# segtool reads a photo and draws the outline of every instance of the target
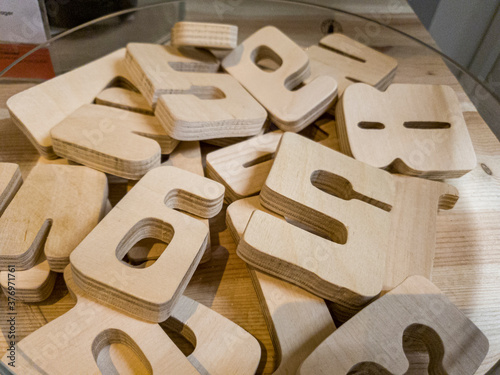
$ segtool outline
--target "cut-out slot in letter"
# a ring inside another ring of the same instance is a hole
[[[185,141],[199,140],[229,137],[244,137],[259,134],[267,118],[267,112],[233,77],[227,74],[193,73],[182,73],[182,77],[192,85],[189,90],[182,92],[181,88],[176,89],[173,83],[164,87],[169,87],[171,91],[176,93],[161,95],[157,104],[155,114],[167,133],[173,138]]]
[[[366,84],[359,83],[349,86],[345,91],[336,108],[336,117],[340,144],[342,152],[370,165],[407,175],[436,179],[457,178],[476,167],[476,156],[460,106],[458,99],[453,89],[447,86],[437,85],[392,84],[384,93]],[[358,111],[362,104],[364,111]]]
[[[132,78],[133,82],[152,107],[154,107],[160,95],[165,94],[180,93],[189,91],[191,87],[191,83],[183,77],[183,72],[214,73],[218,71],[220,64],[216,58],[209,52],[204,50],[191,48],[178,48],[171,46],[164,46],[155,44],[137,43],[129,43],[126,48],[126,56],[125,65]],[[169,88],[172,87],[173,91]]]
[[[196,344],[194,351],[187,359],[158,324],[144,322],[97,303],[88,291],[79,287],[74,281],[74,275],[69,265],[64,273],[66,283],[70,292],[77,300],[77,304],[68,312],[37,330],[19,342],[16,349],[20,355],[16,357],[16,374],[99,374],[105,369],[114,373],[127,370],[133,373],[176,374],[197,374],[201,373],[250,375],[255,373],[260,359],[260,347],[256,339],[242,328],[210,309],[182,295],[172,313],[172,317],[162,324],[169,326],[174,325],[176,330]],[[6,365],[9,361],[7,353],[2,360]],[[124,354],[129,354],[128,358],[123,358]],[[106,358],[106,345],[108,349]],[[115,360],[121,360],[118,364]]]
[[[261,189],[271,169],[275,153],[283,132],[277,131],[257,136],[245,141],[208,153],[206,162],[207,176],[223,184],[226,188],[226,199],[230,202],[257,194]],[[334,120],[330,119],[320,119],[300,133],[330,148],[338,149],[338,145]]]
[[[173,307],[189,281],[205,250],[208,234],[208,227],[198,220],[174,209],[179,209],[200,217],[207,218],[213,217],[220,211],[223,202],[224,188],[220,184],[189,172],[174,167],[167,166],[154,169],[146,174],[83,241],[70,256],[76,283],[86,288],[99,300],[134,316],[149,321],[160,322],[168,318]],[[130,267],[121,261],[132,245],[146,237],[152,237],[170,244],[153,266],[143,269],[138,269]]]
[[[355,160],[295,134],[285,133],[282,137],[273,165],[260,195],[261,204],[270,210],[307,226],[317,233],[311,233],[259,211],[254,212],[236,251],[246,261],[257,268],[300,286],[317,295],[335,302],[334,310],[339,320],[345,320],[382,291],[391,289],[413,273],[430,277],[434,255],[435,227],[437,208],[451,209],[458,198],[458,191],[447,184],[404,176],[394,176],[386,172]]]
[[[303,363],[298,375],[374,373],[385,374],[404,374],[409,368],[409,363],[403,348],[402,337],[409,329],[414,337],[418,336],[426,346],[431,358],[429,374],[450,374],[465,375],[474,374],[487,354],[489,345],[486,336],[456,307],[446,298],[436,286],[422,276],[412,276],[386,295],[368,306],[328,337]]]
[[[385,89],[391,82],[395,75],[397,67],[397,60],[339,33],[334,33],[324,37],[320,40],[319,45],[310,46],[306,51],[310,59],[311,71],[311,76],[305,83],[319,76],[326,75],[333,77],[338,82],[338,96],[340,97],[346,88],[356,82],[363,82],[373,86],[381,90]]]
[[[200,61],[189,59],[181,54],[185,50],[167,46],[162,46],[132,43],[127,46],[127,65],[137,80],[135,83],[155,107],[155,114],[168,135],[176,139],[187,141],[219,138],[224,137],[242,137],[254,135],[259,133],[267,117],[265,109],[231,76],[227,74],[215,74],[216,68],[213,72],[209,70],[219,66],[209,60],[210,55],[205,56],[198,51]],[[183,68],[177,71],[169,64],[178,60]],[[198,64],[190,66],[189,62]]]
[[[144,97],[138,92],[120,87],[111,87],[104,90],[97,95],[95,99],[96,104],[104,105],[118,108],[153,116],[153,111],[151,107]]]
[[[222,64],[225,70],[234,77],[268,110],[271,119],[281,130],[297,132],[303,129],[325,112],[332,103],[337,93],[337,83],[332,77],[326,76],[318,77],[299,89],[291,91],[298,86],[310,75],[309,66],[309,60],[305,52],[284,34],[275,27],[267,26],[254,33],[227,56],[223,60]],[[264,70],[258,63],[265,58],[276,64],[275,69]]]

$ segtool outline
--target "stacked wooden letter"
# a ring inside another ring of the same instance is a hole
[[[422,342],[430,356],[429,373],[474,374],[489,350],[487,337],[431,282],[439,210],[452,210],[459,197],[458,189],[440,180],[460,177],[472,170],[478,162],[457,97],[449,86],[390,84],[397,73],[397,60],[341,34],[331,34],[305,49],[272,25],[260,28],[238,45],[238,26],[193,22],[179,22],[173,27],[169,45],[133,43],[98,60],[15,95],[7,103],[12,119],[43,157],[23,179],[18,165],[0,162],[0,285],[6,296],[13,295],[9,270],[16,269],[17,298],[27,303],[45,301],[51,294],[59,272],[77,304],[70,310],[18,342],[15,374],[84,374],[132,372],[163,374],[254,374],[265,359],[257,338],[220,314],[183,294],[200,262],[210,263],[210,219],[224,216],[237,253],[246,264],[278,358],[275,374],[405,373],[410,369],[402,337]],[[127,193],[112,208],[108,198],[108,179],[125,179]],[[117,348],[114,365],[102,356],[103,348],[121,343],[138,357],[132,366]],[[194,346],[194,351],[186,357],[167,331],[176,331]]]

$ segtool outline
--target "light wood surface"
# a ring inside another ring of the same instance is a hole
[[[267,111],[229,74],[201,73],[183,73],[179,76],[185,81],[177,85],[175,81],[165,83],[161,88],[170,93],[159,97],[156,107],[155,114],[162,125],[166,133],[175,139],[189,141],[228,137],[244,137],[259,134],[267,118]],[[189,82],[189,89],[185,90],[185,82]]]
[[[0,272],[0,284],[2,289],[8,298],[15,289],[15,300],[29,303],[40,302],[49,297],[52,292],[56,279],[56,273],[51,269],[43,249],[40,249],[39,255],[35,255],[36,259],[35,263],[31,268],[24,270],[15,270],[15,272],[3,271]],[[14,164],[8,164],[2,163],[0,166],[0,184],[6,188],[2,194],[0,189],[0,195],[5,202],[13,199],[22,182],[19,167]],[[63,159],[50,160],[40,157],[37,163],[38,165],[49,164],[68,165],[67,161]],[[99,219],[103,217],[109,210],[110,205],[107,199],[107,186],[104,185],[101,187],[106,189],[106,208],[103,212],[103,205],[96,207],[99,211]],[[43,182],[38,188],[45,188]],[[34,204],[31,209],[36,210],[36,206]],[[0,211],[4,208],[0,203]],[[10,183],[8,176],[12,176]],[[88,227],[88,232],[92,229]]]
[[[218,150],[208,154],[206,160],[207,176],[223,184],[226,189],[226,200],[230,203],[242,198],[251,196],[259,193],[271,168],[275,152],[282,135],[283,131],[274,131],[254,137],[248,140]],[[335,123],[330,116],[326,115],[299,133],[331,148],[338,149],[338,139],[336,134]]]
[[[345,153],[361,161],[380,168],[384,168],[403,174],[436,179],[457,178],[472,170],[476,165],[477,161],[464,118],[457,98],[451,87],[436,85],[409,85],[393,84],[384,93],[365,84],[355,84],[347,88],[336,107],[336,115],[341,149]],[[358,110],[363,105],[363,111]]]
[[[204,177],[203,159],[199,142],[181,142],[172,153],[168,156],[168,160],[161,164],[164,166],[171,166],[179,168],[198,175]],[[134,246],[127,254],[128,259],[137,264],[150,261],[156,261],[166,248],[168,244],[152,239],[144,239]],[[209,235],[205,251],[200,261],[200,265],[210,260],[211,256],[211,244]],[[129,181],[127,188],[130,189],[136,184],[136,181]],[[209,228],[209,219],[200,219],[205,225]]]
[[[224,191],[223,186],[214,181],[171,166],[165,166],[151,170],[139,182],[75,249],[70,258],[76,283],[82,288],[86,288],[99,301],[144,320],[155,322],[162,322],[168,318],[173,307],[184,290],[205,251],[209,231],[205,224],[174,209],[179,209],[203,218],[210,218],[216,215],[222,207]],[[133,245],[144,238],[154,238],[169,244],[168,248],[153,265],[144,269],[137,269],[123,263],[122,260]]]
[[[96,96],[95,101],[96,104],[106,105],[149,115],[153,115],[153,110],[147,101],[140,93],[121,87],[111,87],[102,91]]]
[[[500,358],[500,332],[498,328],[500,299],[498,273],[500,262],[498,243],[500,239],[500,200],[498,194],[500,187],[500,145],[497,139],[478,115],[461,87],[439,56],[419,45],[394,33],[380,29],[372,36],[363,33],[366,29],[366,22],[345,16],[338,16],[345,34],[350,36],[360,34],[364,43],[398,60],[398,67],[394,82],[401,83],[442,84],[452,86],[458,96],[478,159],[478,164],[470,173],[458,179],[447,181],[459,189],[460,198],[453,210],[440,212],[437,219],[436,252],[432,280],[454,304],[462,310],[486,335],[490,342],[490,350],[476,374],[485,374]],[[245,264],[235,253],[236,246],[224,222],[225,214],[224,209],[211,223],[211,236],[213,247],[213,256],[209,263],[199,266],[185,292],[186,295],[210,307],[243,327],[261,341],[264,350],[258,372],[268,374],[273,372],[278,359],[262,314],[257,297]],[[0,160],[18,163],[24,179],[40,157],[29,141],[10,120],[5,103],[7,98],[34,85],[31,83],[0,84]],[[17,304],[17,339],[21,339],[69,310],[74,304],[73,300],[68,296],[63,281],[59,276],[53,294],[42,304]],[[379,11],[375,14],[366,14],[405,32],[430,44],[435,45],[430,36],[414,14],[390,14]],[[116,204],[126,192],[124,184],[112,183],[110,191],[111,203]],[[0,326],[4,336],[0,336],[0,353],[4,353],[8,347],[6,343],[8,328],[7,322],[1,321]],[[277,19],[270,16],[261,22],[285,25],[289,18]],[[248,35],[255,30],[255,24],[241,22],[240,31],[245,27]],[[7,303],[4,296],[0,294],[0,313],[5,314]],[[305,35],[312,31],[297,24],[293,29]],[[317,26],[319,18],[310,19],[310,15],[303,16]],[[311,44],[309,40],[301,46],[306,47]],[[392,10],[385,7],[385,12]]]
[[[56,158],[52,148],[52,142],[50,136],[50,130],[67,116],[84,104],[92,103],[99,92],[118,79],[128,79],[128,75],[123,66],[123,59],[125,55],[125,49],[123,48],[86,65],[22,92],[9,99],[7,105],[12,117],[18,126],[38,150],[42,156],[52,159]],[[31,103],[28,107],[25,103]]]
[[[304,81],[310,74],[309,61],[307,54],[289,38],[275,27],[268,26],[258,30],[243,42],[222,61],[223,68],[234,77],[268,110],[271,119],[281,130],[298,132],[318,118],[332,103],[337,93],[337,82],[330,76],[319,76],[311,82],[295,91],[291,91]],[[265,71],[257,65],[262,60],[272,60],[277,66],[275,70]]]
[[[170,154],[180,142],[167,135],[156,117],[103,105],[87,104],[74,111],[52,129],[50,133],[52,138],[53,148],[57,155],[73,161],[119,177],[137,180],[153,168],[160,166],[162,154]]]
[[[0,163],[0,217],[8,205],[10,203],[21,186],[22,182],[22,178],[20,170],[18,165],[13,163]]]
[[[89,168],[78,166],[39,164],[32,171],[0,219],[0,270],[5,271],[9,265],[14,265],[18,271],[27,270],[34,266],[41,252],[44,252],[51,269],[57,272],[62,272],[68,263],[70,254],[79,243],[94,227],[104,214],[108,195],[108,188],[106,179],[104,174]]]
[[[310,46],[306,51],[310,59],[311,71],[311,76],[304,82],[307,83],[318,76],[327,75],[331,76],[337,81],[338,87],[338,96],[340,97],[348,86],[356,82],[363,82],[379,89],[384,90],[390,83],[396,74],[397,60],[340,33],[335,33],[326,36],[320,40],[319,44],[315,46]]]
[[[182,72],[215,73],[218,71],[220,63],[210,52],[203,50],[186,47],[182,48],[152,44],[140,43],[129,43],[126,48],[126,58],[125,65],[135,85],[146,99],[150,105],[154,107],[160,95],[171,93],[169,87],[175,88],[174,93],[179,92],[189,92],[191,85],[190,81],[183,78]]]
[[[73,293],[77,300],[76,306],[60,317],[22,340],[17,346],[19,353],[15,370],[17,374],[64,374],[73,373],[98,374],[102,373],[96,361],[98,355],[104,347],[113,343],[121,343],[130,347],[149,372],[198,374],[194,367],[157,324],[140,321],[111,309],[93,301],[87,290],[79,288],[74,281],[70,265],[65,271],[65,281],[69,290]],[[4,357],[1,362],[8,363],[8,359]]]
[[[160,325],[178,332],[194,345],[194,351],[187,358],[200,374],[204,373],[218,375],[234,374],[239,375],[253,375],[258,367],[261,356],[261,348],[258,341],[245,330],[219,314],[203,305],[185,296],[181,297],[173,309],[171,317]]]
[[[104,371],[135,374],[148,373],[198,374],[206,372],[221,375],[228,374],[253,375],[258,365],[260,357],[260,347],[257,340],[242,328],[210,309],[185,296],[181,296],[172,313],[172,317],[161,324],[177,332],[195,345],[195,350],[186,358],[158,324],[140,321],[95,302],[92,295],[77,286],[74,280],[70,265],[64,272],[65,283],[78,303],[71,310],[26,338],[17,345],[23,357],[16,363],[16,374],[66,374],[71,373],[100,374]],[[4,357],[1,361],[8,363],[8,358]]]
[[[458,191],[453,187],[442,183],[394,175],[355,160],[296,134],[286,132],[282,137],[274,162],[260,195],[261,204],[270,210],[309,227],[315,234],[306,231],[259,211],[254,213],[238,246],[238,254],[246,261],[257,268],[300,286],[313,293],[334,302],[336,315],[339,320],[344,321],[382,291],[392,289],[410,275],[417,274],[430,277],[434,255],[436,208],[451,209],[458,198]]]
[[[190,22],[182,21],[175,24],[171,31],[171,44],[174,46],[189,46],[205,48],[226,49],[234,49],[237,45],[238,27],[234,25],[212,23],[194,22]]]
[[[261,272],[249,266],[249,270],[274,346],[278,352],[277,367],[273,374],[294,374],[302,363],[317,346],[335,330],[335,325],[324,300],[311,294],[306,291],[287,282]],[[239,200],[231,204],[227,209],[226,221],[236,243],[238,243],[243,234],[252,214],[256,210],[264,211],[283,220],[284,218],[272,213],[261,206],[258,196]]]
[[[420,276],[412,276],[392,291],[366,308],[341,327],[323,342],[302,365],[298,373],[302,375],[362,373],[404,374],[410,368],[403,345],[402,337],[406,334],[414,340],[421,340],[429,351],[430,359],[428,374],[448,374],[467,375],[475,372],[488,352],[488,341],[485,335],[428,280]]]

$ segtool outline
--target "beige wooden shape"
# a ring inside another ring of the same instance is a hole
[[[323,300],[291,284],[258,271],[249,266],[249,271],[276,351],[279,356],[278,365],[273,374],[294,374],[305,358],[326,338],[336,329],[327,307]],[[273,214],[260,205],[258,197],[251,197],[232,203],[227,210],[226,221],[236,244],[242,235],[253,211],[258,210]]]
[[[119,108],[148,115],[153,115],[153,110],[147,101],[140,93],[120,87],[111,87],[104,90],[97,95],[95,99],[95,103]]]
[[[0,270],[6,270],[8,265],[16,265],[16,271],[26,270],[34,266],[41,251],[44,251],[51,269],[60,273],[69,262],[69,254],[99,221],[104,212],[107,199],[107,181],[104,174],[85,167],[61,165],[37,165],[33,169],[23,185],[0,219]]]
[[[16,193],[22,185],[22,178],[20,170],[18,164],[8,163],[0,163],[0,216],[2,214],[8,205],[14,197]]]
[[[68,288],[77,301],[76,306],[64,315],[42,327],[18,343],[17,349],[20,354],[16,360],[16,371],[23,374],[37,374],[41,373],[60,374],[76,373],[101,374],[96,364],[105,365],[100,352],[103,347],[113,344],[109,351],[110,357],[115,360],[123,360],[114,368],[107,368],[112,372],[121,369],[136,373],[140,370],[150,373],[187,373],[234,374],[249,375],[254,374],[259,362],[261,350],[257,340],[243,329],[214,311],[182,295],[172,313],[172,317],[162,324],[178,331],[195,344],[195,350],[186,358],[158,325],[135,319],[96,303],[88,292],[78,287],[73,279],[71,267],[65,269],[65,278]],[[126,349],[137,358],[123,358],[122,355],[127,353]],[[1,360],[7,364],[9,359],[5,355]]]
[[[406,331],[414,338],[423,340],[431,355],[429,374],[448,374],[467,375],[475,373],[487,353],[489,344],[485,335],[428,280],[420,276],[412,276],[392,291],[367,307],[338,329],[317,348],[303,363],[298,374],[332,374],[361,373],[404,374],[408,370],[409,364],[402,346],[402,337]]]
[[[60,156],[110,174],[129,179],[139,179],[148,171],[160,165],[161,154],[169,154],[177,146],[178,142],[167,135],[155,117],[111,107],[91,104],[86,104],[68,116],[51,130],[54,151]]]
[[[175,24],[171,31],[171,44],[174,46],[189,46],[206,48],[227,49],[233,49],[237,47],[238,27],[233,25],[213,23],[193,22],[182,21]]]
[[[177,148],[170,154],[168,160],[161,165],[166,166],[173,166],[185,170],[203,177],[204,175],[202,156],[199,142],[181,142]],[[128,252],[127,256],[132,262],[137,264],[149,261],[156,261],[166,248],[165,244],[154,241],[149,241],[145,239],[141,246],[136,245]],[[211,249],[210,236],[208,236],[207,245],[204,253],[199,264],[205,263],[211,259]],[[200,219],[208,228],[209,226],[209,220],[205,219]],[[128,187],[130,189],[135,185],[135,181],[130,181]]]
[[[202,374],[224,375],[229,374],[253,375],[256,371],[261,357],[261,349],[257,340],[250,334],[242,328],[211,309],[185,296],[181,296],[174,308],[170,318],[161,324],[180,333],[195,347],[194,351],[187,357],[193,366]]]
[[[6,271],[0,272],[0,285],[6,296],[10,296],[12,292],[15,293],[15,300],[25,302],[37,302],[43,300],[51,294],[55,282],[56,274],[51,272],[47,261],[43,252],[39,257],[34,267],[29,270],[12,272]],[[0,163],[0,216],[11,201],[22,184],[22,179],[19,167],[15,164],[7,163]]]
[[[437,208],[451,209],[458,198],[458,191],[447,184],[403,176],[395,176],[355,160],[294,134],[284,133],[273,166],[260,195],[262,205],[273,211],[308,226],[315,233],[310,233],[260,212],[255,212],[237,249],[241,257],[255,267],[294,283],[319,296],[336,302],[334,310],[341,321],[347,319],[365,303],[382,291],[393,288],[410,275],[417,273],[430,278],[433,263],[435,243],[435,227]]]
[[[52,148],[52,142],[50,136],[50,130],[67,116],[83,105],[93,102],[96,95],[118,78],[128,80],[129,77],[123,66],[123,60],[125,56],[125,49],[120,49],[95,61],[19,93],[7,100],[7,106],[14,122],[23,132],[42,155],[50,159],[57,158]]]
[[[430,279],[432,274],[436,243],[436,225],[438,209],[448,210],[453,208],[459,197],[459,193],[456,188],[446,183],[399,175],[393,175],[396,191],[395,199],[391,212],[391,225],[389,245],[387,249],[385,272],[384,291],[392,290],[411,275],[420,275]]]
[[[4,294],[8,297],[13,290],[15,294],[14,300],[29,303],[42,301],[49,297],[53,290],[57,274],[50,270],[49,264],[44,254],[42,253],[33,267],[27,270],[14,272],[4,271],[0,272],[0,284]]]
[[[68,288],[77,299],[77,304],[68,312],[37,330],[18,343],[16,349],[16,373],[24,374],[102,374],[96,362],[99,353],[103,347],[115,343],[121,343],[132,349],[136,356],[140,358],[149,373],[161,374],[174,373],[199,374],[182,353],[168,337],[159,325],[138,320],[106,307],[92,300],[88,291],[80,288],[74,281],[70,265],[65,271],[65,278]],[[4,355],[1,362],[8,363],[8,358]]]
[[[389,168],[403,174],[438,179],[459,177],[476,167],[476,157],[463,115],[456,95],[451,87],[438,85],[392,84],[384,93],[366,84],[356,84],[350,86],[345,92],[336,110],[340,143],[343,151],[359,160],[380,168]],[[362,104],[363,111],[358,110]]]
[[[326,35],[320,40],[319,45],[310,46],[306,51],[310,59],[311,75],[306,81],[307,82],[319,76],[327,75],[332,77],[338,82],[338,95],[341,96],[345,89],[350,85],[357,82],[362,82],[374,86],[381,90],[385,89],[390,83],[395,75],[397,67],[397,60],[389,56],[377,51],[342,34],[338,33]]]
[[[226,188],[226,199],[230,202],[257,194],[261,189],[272,166],[274,154],[283,133],[282,131],[276,131],[254,137],[248,140],[209,153],[206,158],[207,176],[223,184]],[[300,133],[306,133],[319,143],[331,148],[338,148],[338,145],[334,121],[330,119],[322,119],[305,129]]]
[[[233,77],[227,74],[197,73],[182,73],[182,83],[175,80],[165,81],[161,87],[170,93],[160,96],[156,107],[155,114],[168,135],[176,139],[187,141],[210,139],[225,137],[242,137],[255,135],[260,132],[267,118],[267,112]],[[186,91],[186,81],[189,87]]]
[[[71,262],[77,283],[88,290],[102,302],[145,320],[159,322],[169,317],[172,308],[186,286],[205,250],[208,232],[207,226],[196,219],[172,209],[176,208],[204,218],[211,218],[220,211],[223,202],[224,188],[220,184],[189,172],[173,167],[166,166],[154,169],[147,173],[139,182],[113,209],[71,254]],[[144,269],[134,269],[121,261],[133,244],[145,238],[156,238],[170,244],[153,266]]]
[[[332,103],[337,94],[337,83],[332,77],[326,76],[319,77],[303,87],[292,91],[309,76],[309,60],[306,53],[297,45],[279,30],[269,25],[259,30],[250,36],[223,60],[222,65],[226,71],[232,75],[268,110],[270,118],[281,129],[285,131],[300,131],[325,112]],[[256,64],[263,59],[271,59],[280,67],[273,71],[264,71]]]
[[[164,87],[173,87],[181,92],[185,92],[191,90],[191,85],[189,81],[184,78],[182,72],[196,72],[215,73],[219,68],[220,63],[210,52],[198,49],[188,48],[178,48],[171,46],[165,46],[153,44],[139,43],[129,43],[127,46],[126,59],[125,64],[133,82],[146,99],[151,106],[154,106],[159,96],[163,94],[172,93]]]

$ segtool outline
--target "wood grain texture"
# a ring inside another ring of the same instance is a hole
[[[0,219],[0,270],[5,271],[8,265],[15,265],[17,270],[25,270],[34,266],[41,252],[43,251],[52,270],[62,272],[69,261],[69,255],[78,244],[93,228],[103,215],[106,205],[108,188],[106,179],[104,174],[85,167],[61,165],[40,165],[34,168]]]
[[[205,224],[174,209],[179,209],[204,218],[211,218],[220,211],[223,201],[224,189],[220,184],[189,172],[174,167],[166,166],[151,170],[138,183],[79,245],[70,256],[76,283],[82,288],[86,289],[101,302],[141,319],[154,322],[161,322],[168,318],[174,305],[186,287],[206,248],[208,229]],[[133,245],[144,238],[155,238],[169,244],[168,248],[152,266],[145,269],[135,269],[121,261]]]
[[[55,283],[57,274],[50,269],[48,261],[47,261],[44,253],[39,255],[39,256],[34,266],[24,271],[15,271],[15,273],[11,273],[7,271],[0,272],[0,282],[1,288],[6,296],[9,296],[11,291],[15,289],[15,297],[16,301],[30,303],[43,301],[49,297],[53,290]]]
[[[420,339],[424,342],[431,357],[428,373],[472,374],[477,370],[488,351],[488,341],[485,335],[428,280],[420,276],[412,276],[392,291],[366,308],[341,327],[322,343],[302,365],[298,374],[343,374],[363,373],[402,374],[408,370],[409,364],[402,343],[402,336],[407,333],[416,340]]]
[[[183,78],[182,72],[195,72],[214,73],[218,71],[220,63],[210,52],[199,49],[189,48],[178,48],[171,46],[163,46],[154,44],[136,43],[128,43],[126,51],[125,65],[135,85],[146,99],[150,105],[154,107],[160,95],[170,93],[167,87],[174,87],[182,92],[189,92],[191,85],[189,81]]]
[[[274,374],[288,374],[295,373],[306,357],[326,338],[335,330],[335,325],[324,301],[300,288],[274,277],[261,272],[249,266],[249,271],[275,348],[279,356]],[[227,210],[226,221],[236,244],[242,236],[253,212],[259,210],[280,217],[260,205],[259,197],[251,197],[232,203]]]
[[[79,108],[50,130],[55,154],[81,164],[127,179],[139,179],[150,170],[160,165],[162,154],[170,154],[175,148],[179,142],[166,134],[156,117],[101,105],[88,104]]]
[[[438,215],[437,226],[436,256],[433,271],[433,281],[455,305],[459,307],[487,336],[490,342],[490,350],[476,374],[485,374],[500,358],[500,335],[498,329],[500,298],[498,276],[499,259],[497,244],[500,238],[500,201],[497,193],[500,188],[500,147],[497,139],[478,114],[456,79],[439,56],[420,45],[391,31],[380,27],[372,34],[365,32],[372,29],[365,20],[336,14],[345,34],[352,37],[359,36],[363,43],[398,60],[398,69],[393,82],[401,83],[442,84],[451,86],[459,98],[478,159],[475,169],[461,178],[447,181],[460,190],[460,198],[453,210],[443,211]],[[243,327],[261,341],[264,349],[259,373],[269,374],[273,372],[277,358],[246,265],[235,253],[236,247],[224,222],[225,213],[221,212],[215,220],[211,220],[211,236],[215,251],[211,262],[199,267],[187,288],[185,294],[205,304]],[[15,94],[34,85],[14,82],[7,85],[0,85],[0,129],[3,135],[0,139],[0,161],[18,163],[24,179],[36,163],[39,155],[29,141],[10,120],[4,101]],[[64,283],[59,276],[53,294],[42,304],[17,304],[17,328],[18,338],[22,338],[66,312],[75,304],[67,294]],[[414,14],[400,14],[379,13],[366,15],[388,24],[434,46],[432,38]],[[119,201],[126,192],[126,186],[113,183],[110,190],[113,204]],[[241,19],[238,25],[241,30],[255,31],[254,19]],[[306,35],[311,30],[298,23],[294,27],[298,35]],[[268,20],[277,26],[286,24],[289,18],[278,19],[268,16]],[[7,305],[5,296],[0,293],[0,314],[5,314]],[[4,353],[8,348],[5,337],[0,334],[0,353]],[[8,324],[0,320],[0,327],[5,336],[8,331]],[[317,23],[318,17],[304,14],[304,19]],[[309,39],[304,46],[312,44]]]
[[[95,101],[96,104],[100,104],[136,112],[148,115],[153,115],[153,110],[147,101],[140,93],[121,87],[111,87],[106,89],[105,89],[96,96]]]
[[[319,76],[328,75],[332,77],[337,81],[338,87],[338,96],[340,97],[348,86],[356,82],[362,82],[383,90],[388,86],[395,76],[398,63],[396,59],[373,49],[347,36],[340,33],[334,33],[326,36],[321,39],[318,45],[309,46],[306,50],[310,60],[311,75],[305,82],[306,84],[310,81]]]
[[[14,122],[32,143],[42,156],[52,159],[57,158],[52,148],[52,142],[50,136],[51,129],[66,117],[84,104],[92,103],[97,94],[118,78],[128,80],[129,77],[123,66],[123,60],[125,56],[125,49],[119,50],[72,71],[52,79],[13,96],[7,102],[7,106]]]
[[[283,131],[274,131],[254,137],[248,140],[215,151],[208,154],[206,160],[207,176],[223,184],[226,189],[226,199],[229,203],[259,193],[271,168],[275,152],[282,135]],[[318,119],[315,123],[305,129],[300,133],[330,148],[338,149],[338,141],[335,128],[335,121],[327,117]]]
[[[474,168],[477,161],[475,153],[457,97],[451,87],[435,85],[409,85],[393,84],[384,93],[365,84],[355,84],[346,89],[336,108],[336,115],[340,144],[343,152],[371,165],[404,174],[435,179],[455,178],[460,177]],[[363,104],[363,111],[359,111],[359,106]]]
[[[334,310],[339,320],[344,321],[384,290],[390,290],[409,276],[415,274],[430,277],[434,256],[436,208],[451,209],[459,197],[454,187],[442,183],[401,176],[395,176],[357,161],[296,134],[284,133],[273,164],[260,195],[262,205],[272,211],[303,224],[315,232],[311,233],[261,212],[255,211],[238,246],[238,254],[246,261],[257,268],[300,286],[317,295],[335,302]]]
[[[245,40],[222,61],[222,65],[226,71],[236,78],[267,110],[271,119],[281,130],[297,132],[309,125],[330,107],[337,93],[337,82],[330,76],[321,76],[295,91],[291,91],[304,81],[310,74],[308,56],[303,50],[284,34],[275,27],[267,26],[257,31]],[[271,59],[280,69],[265,71],[257,65],[259,60]]]
[[[0,163],[0,217],[8,205],[12,200],[22,184],[22,176],[18,165],[13,163]]]
[[[175,24],[171,31],[171,44],[174,46],[189,46],[205,48],[226,49],[233,49],[237,46],[238,28],[237,26],[233,25],[213,23],[193,22],[182,21]]]
[[[179,168],[195,174],[204,177],[204,171],[201,150],[199,142],[181,142],[169,156],[168,160],[161,164],[164,166],[171,166]],[[161,243],[156,240],[148,239],[144,239],[134,246],[127,254],[128,259],[137,264],[149,261],[156,261],[166,248],[167,244]],[[211,256],[211,244],[209,235],[205,251],[200,261],[200,264],[210,261]],[[129,181],[127,188],[129,190],[137,183],[134,181]],[[200,219],[209,229],[209,219]]]
[[[210,73],[180,73],[183,82],[167,81],[160,87],[169,94],[160,95],[154,112],[167,134],[176,139],[187,141],[210,139],[228,137],[244,137],[259,134],[267,118],[267,112],[231,75]],[[189,85],[187,90],[184,88]]]
[[[131,347],[149,373],[157,372],[162,373],[173,372],[191,374],[199,374],[196,370],[157,324],[140,321],[118,312],[93,301],[87,290],[80,289],[74,281],[70,265],[65,272],[65,280],[69,290],[75,295],[77,302],[75,307],[54,321],[29,335],[17,345],[18,355],[15,371],[19,374],[63,374],[74,373],[97,374],[102,373],[96,361],[99,352],[107,345],[114,343],[121,343]],[[1,362],[7,363],[8,359],[4,357]]]

